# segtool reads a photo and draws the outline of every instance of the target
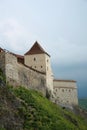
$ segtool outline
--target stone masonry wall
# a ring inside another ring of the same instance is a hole
[[[45,74],[40,73],[29,68],[24,65],[17,62],[17,60],[16,56],[10,53],[5,53],[6,63],[6,77],[7,83],[8,81],[11,85],[15,86],[19,86],[19,85],[23,86],[27,88],[34,89],[40,91],[45,95],[46,91],[46,80],[45,76],[46,78]]]
[[[78,105],[78,100],[77,89],[76,82],[74,81],[65,80],[67,81],[60,80],[62,81],[58,80],[60,81],[54,81],[54,94],[56,98],[55,99],[55,103],[60,104],[67,106],[68,105],[73,105],[71,106],[75,105]]]
[[[41,91],[45,96],[46,90],[46,80],[45,75],[37,72],[28,68],[27,67],[22,65],[23,64],[18,64],[18,70],[19,84],[21,84],[21,85],[26,87],[27,88],[35,89],[36,90]]]
[[[6,75],[6,82],[8,82],[13,85],[14,85],[14,86],[18,84],[18,75],[17,62],[17,58],[12,54],[8,52],[5,52],[5,61]]]
[[[39,91],[43,93],[45,96],[46,94],[46,75],[28,67],[28,66],[25,65],[17,62],[17,57],[13,54],[9,52],[0,52],[0,67],[3,71],[6,77],[6,82],[7,82],[11,85],[16,86],[14,87],[19,86],[23,86],[30,89],[34,89]],[[78,105],[78,100],[77,89],[76,82],[74,81],[66,80],[68,81],[64,80],[54,80],[53,85],[53,96],[51,100],[57,104],[64,105],[64,106],[71,105],[69,106],[74,105]]]
[[[5,75],[5,53],[4,52],[0,52],[0,67],[4,73]]]
[[[51,67],[50,58],[48,55],[43,53],[44,54],[40,54],[26,55],[24,57],[24,61],[26,65],[31,67],[39,71],[47,73],[46,74],[46,85],[49,90],[53,92],[53,75]]]

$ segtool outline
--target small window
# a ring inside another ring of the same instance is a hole
[[[43,66],[40,67],[43,68]]]
[[[36,58],[34,56],[34,61],[36,61]]]
[[[70,88],[69,91],[70,92],[71,92]]]
[[[36,69],[36,66],[35,67]]]
[[[57,93],[57,88],[56,91]]]
[[[64,92],[64,89],[62,89],[62,92]]]
[[[48,58],[47,61],[48,62],[49,62]]]

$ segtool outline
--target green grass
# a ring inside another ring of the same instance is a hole
[[[42,96],[42,94],[36,91],[32,90],[24,89],[26,88],[19,86],[21,87],[16,88],[10,86],[0,87],[0,130],[87,130],[87,122],[83,117],[75,115],[74,113],[68,110],[62,108],[51,102],[46,98]],[[0,80],[5,82],[5,78],[1,70],[0,71]]]
[[[7,130],[5,128],[1,128],[0,126],[0,130]]]
[[[32,90],[28,90],[22,87],[17,88],[13,89],[12,88],[13,93],[20,99],[24,102],[23,103],[21,107],[19,107],[19,115],[26,120],[24,120],[24,130],[55,130],[86,130],[87,128],[87,126],[84,120],[80,117],[76,116],[72,113],[70,111],[64,110],[60,107],[59,107],[55,104],[52,103],[44,97],[43,98],[42,94],[36,91]]]

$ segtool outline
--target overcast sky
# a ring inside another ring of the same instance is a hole
[[[31,47],[36,40],[40,43],[43,48],[51,55],[51,59],[53,71],[56,78],[63,79],[72,79],[77,80],[78,89],[78,93],[79,97],[87,97],[87,0],[0,0],[0,47],[7,49],[16,53],[23,54]]]

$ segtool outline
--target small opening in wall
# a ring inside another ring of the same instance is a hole
[[[36,58],[34,56],[34,61],[36,61]]]
[[[64,92],[64,89],[62,89],[62,92]]]
[[[48,58],[47,61],[48,62],[49,62]]]
[[[56,95],[56,92],[53,93]]]
[[[62,109],[66,109],[63,105]]]
[[[43,66],[40,67],[43,68]]]
[[[69,91],[70,92],[71,92],[70,88]]]
[[[36,66],[35,67],[36,69]]]

